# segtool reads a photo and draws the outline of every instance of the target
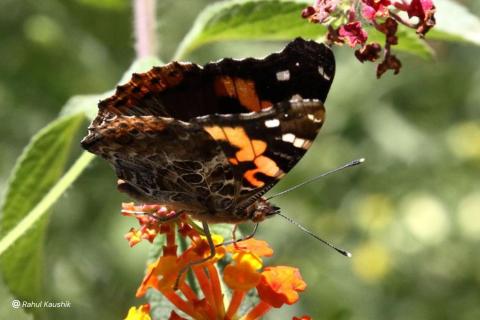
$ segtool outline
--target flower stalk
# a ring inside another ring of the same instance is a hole
[[[137,59],[156,56],[157,52],[156,25],[156,0],[133,0],[134,18],[135,51]]]

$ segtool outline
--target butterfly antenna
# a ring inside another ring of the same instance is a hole
[[[266,200],[269,200],[273,198],[277,197],[294,190],[312,182],[313,182],[321,178],[344,169],[358,165],[364,162],[365,160],[364,158],[360,158],[352,161],[348,163],[336,168],[309,179],[299,184],[280,192],[267,198]]]
[[[337,247],[331,243],[319,237],[302,225],[295,221],[291,218],[277,211],[276,214],[282,217],[291,223],[299,228],[303,231],[316,239],[326,245],[335,250],[339,253],[351,259],[352,255],[351,253],[347,251]]]

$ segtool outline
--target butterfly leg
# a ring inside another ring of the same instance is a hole
[[[215,246],[215,245],[212,238],[209,227],[207,222],[202,221],[202,226],[209,245],[210,251],[210,253],[208,257],[193,261],[189,263],[180,270],[175,282],[174,289],[174,290],[178,290],[180,280],[184,273],[187,272],[190,268],[194,266],[202,263],[209,260],[214,257],[216,253]]]
[[[245,237],[238,239],[236,239],[235,234],[237,227],[237,225],[236,224],[232,232],[233,234],[233,238],[232,240],[226,241],[221,244],[217,245],[217,247],[220,246],[228,245],[233,244],[250,239],[251,238],[256,234],[259,224],[258,222],[256,223],[255,223],[254,227],[251,233]]]

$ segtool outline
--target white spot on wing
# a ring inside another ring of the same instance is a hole
[[[314,114],[307,114],[307,118],[315,123],[321,123],[322,121],[322,119],[320,118],[316,118]]]
[[[327,80],[327,81],[331,79],[331,78],[325,71],[323,67],[324,66],[319,66],[318,69],[319,74],[326,80]]]
[[[294,94],[290,99],[291,101],[302,100],[303,100],[302,96],[298,94]]]
[[[269,128],[279,127],[278,126],[280,125],[280,121],[277,119],[269,119],[271,120],[266,120],[265,122],[265,126]]]
[[[304,144],[305,140],[306,139],[296,138],[293,143],[294,146],[298,148],[302,148]]]
[[[289,70],[284,70],[276,73],[276,77],[278,81],[286,81],[290,80],[290,74]]]
[[[282,139],[284,142],[293,143],[295,140],[296,136],[294,134],[290,133],[287,133],[282,135]]]

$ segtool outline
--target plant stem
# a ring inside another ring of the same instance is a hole
[[[136,55],[137,59],[154,56],[156,56],[157,51],[156,30],[156,0],[133,0],[134,12],[134,22],[135,44]]]

